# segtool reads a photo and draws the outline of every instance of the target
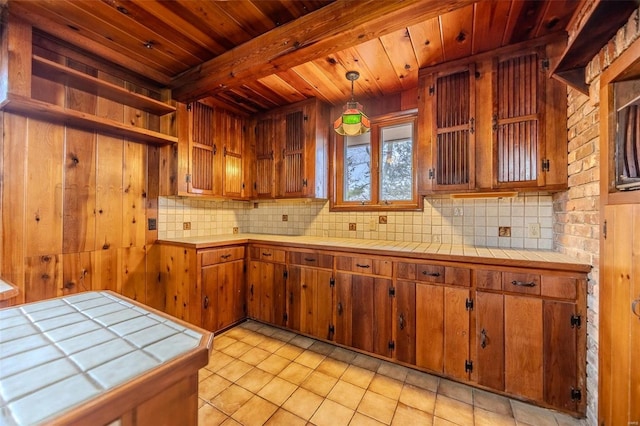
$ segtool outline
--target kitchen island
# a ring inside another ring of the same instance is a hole
[[[105,291],[84,293],[0,310],[0,425],[41,424],[147,424],[152,425],[170,424],[197,425],[197,375],[199,369],[207,364],[213,334],[111,292]]]

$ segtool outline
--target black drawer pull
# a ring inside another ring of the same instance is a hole
[[[209,305],[209,301],[208,296],[205,296],[203,306],[204,309],[207,309]]]
[[[337,309],[337,314],[341,316],[343,312],[343,308],[341,302],[338,302]]]
[[[270,257],[271,255],[271,253],[267,253],[263,252],[262,255],[262,256],[266,257]]]
[[[250,289],[250,294],[252,299],[253,299],[254,293],[254,286],[255,285],[251,284]]]
[[[399,316],[399,326],[400,330],[403,330],[405,325],[405,322],[404,315],[402,312]]]
[[[527,282],[514,280],[510,283],[515,286],[526,287],[535,287],[537,283],[533,282]]]
[[[483,328],[481,331],[481,346],[483,349],[486,348],[487,344],[487,333],[485,329]]]
[[[441,274],[438,272],[428,272],[427,270],[423,270],[422,273],[423,275],[428,276],[435,277],[439,277]]]
[[[305,257],[304,260],[308,262],[316,262],[316,259],[314,258]]]
[[[360,268],[370,268],[370,265],[364,265],[356,263],[356,266]]]
[[[221,255],[221,258],[225,260],[231,257],[231,254],[223,254],[225,255]]]

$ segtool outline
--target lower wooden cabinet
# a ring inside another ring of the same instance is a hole
[[[333,277],[333,256],[310,252],[289,252],[290,258],[286,288],[287,308],[287,325],[290,329],[327,340],[332,340],[333,336],[332,319],[333,295],[334,282]],[[310,264],[315,266],[303,266],[301,264]]]
[[[221,249],[203,250],[198,251],[200,267],[202,320],[201,326],[207,330],[218,331],[226,328],[244,319],[246,315],[244,267],[245,269],[244,252],[244,247],[238,246]]]
[[[432,261],[395,256],[376,256],[339,251],[249,243],[248,248],[248,272],[244,272],[245,247],[239,245],[203,250],[170,247],[163,251],[163,279],[166,283],[166,311],[210,330],[220,330],[247,317],[286,328],[316,338],[357,349],[386,359],[459,381],[579,415],[586,412],[585,384],[586,380],[586,273],[578,268],[559,269],[557,264],[547,269],[540,269],[540,263],[520,267],[440,260]]]
[[[285,313],[286,275],[285,250],[253,245],[250,249],[249,274],[247,282],[247,314],[249,318],[258,320],[285,327],[287,323]]]
[[[336,277],[336,309],[335,342],[387,357],[391,357],[393,351],[391,318],[392,314],[392,306],[390,292],[393,287],[391,279],[341,272],[337,272]]]
[[[584,355],[586,351],[586,331],[582,323],[586,320],[585,316],[584,294],[587,282],[584,277],[565,275],[544,271],[515,271],[507,269],[501,271],[474,270],[477,286],[475,306],[475,360],[473,377],[478,384],[530,400],[543,402],[547,405],[566,411],[584,413],[586,401],[583,395],[585,384]]]

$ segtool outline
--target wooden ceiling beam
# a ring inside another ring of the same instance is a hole
[[[473,3],[475,0],[407,0],[400,2],[369,0],[337,0],[337,1],[272,30],[185,72],[172,80],[173,97],[180,101],[190,101],[221,92],[233,87],[285,70],[304,63],[342,50],[465,6]]]

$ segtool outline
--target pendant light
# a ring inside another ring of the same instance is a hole
[[[354,100],[354,81],[360,77],[359,72],[355,71],[348,71],[346,74],[346,78],[351,81],[351,99],[344,107],[342,115],[335,120],[334,125],[334,130],[339,134],[345,136],[355,136],[367,133],[370,129],[370,122],[368,118],[362,110],[362,105]]]

